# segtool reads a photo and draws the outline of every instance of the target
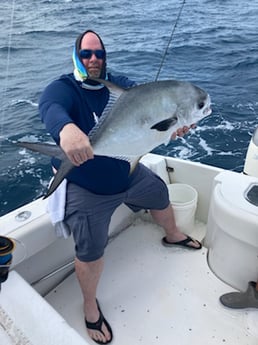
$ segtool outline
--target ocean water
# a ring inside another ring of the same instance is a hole
[[[49,158],[17,148],[12,142],[19,140],[51,140],[39,118],[37,106],[39,97],[45,86],[60,75],[72,71],[71,54],[74,42],[78,34],[86,29],[96,30],[102,37],[108,52],[108,70],[118,74],[124,74],[140,83],[155,80],[162,60],[165,55],[159,79],[180,79],[192,82],[208,91],[212,100],[213,114],[198,123],[197,128],[184,137],[176,140],[167,146],[159,146],[153,152],[200,162],[236,171],[242,171],[249,142],[253,132],[258,125],[258,23],[258,1],[216,0],[161,0],[157,2],[144,0],[121,1],[115,0],[110,1],[102,0],[92,2],[81,0],[10,0],[1,2],[0,11],[0,143],[0,216],[39,197],[45,192],[51,173]]]

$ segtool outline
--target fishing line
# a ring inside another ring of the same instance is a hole
[[[2,147],[3,135],[4,128],[5,114],[5,104],[4,104],[7,98],[7,91],[9,79],[10,60],[11,52],[12,35],[14,19],[15,5],[15,0],[12,1],[11,14],[10,26],[9,30],[8,39],[7,58],[6,68],[4,80],[3,92],[3,96],[2,111],[0,127],[0,148]]]
[[[168,54],[168,50],[174,35],[175,31],[176,28],[182,12],[183,8],[185,4],[186,0],[183,0],[182,5],[180,7],[175,23],[172,29],[171,35],[170,35],[168,43],[165,49],[165,51],[162,57],[162,59],[156,76],[155,81],[159,80],[158,79],[162,68],[167,54]]]

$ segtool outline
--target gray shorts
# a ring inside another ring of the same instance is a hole
[[[111,217],[116,208],[123,203],[129,207],[132,211],[136,212],[142,209],[164,209],[170,204],[167,187],[163,180],[142,164],[138,164],[129,188],[124,192],[112,195],[102,195],[94,194],[72,183],[68,183],[67,190],[67,195],[65,221],[72,231],[75,243],[76,256],[81,261],[87,262],[96,260],[103,256],[105,247],[108,240],[108,233]]]

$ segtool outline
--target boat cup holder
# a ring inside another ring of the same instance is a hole
[[[258,207],[258,184],[254,184],[253,182],[248,188],[245,193],[245,199],[250,203]]]
[[[24,244],[20,241],[8,237],[2,236],[0,236],[0,291],[1,289],[1,284],[7,280],[9,272],[11,265],[20,263],[20,262],[24,260],[26,253]]]

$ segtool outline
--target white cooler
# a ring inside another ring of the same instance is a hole
[[[258,280],[258,182],[257,178],[229,171],[225,171],[217,175],[214,181],[214,186],[209,213],[207,228],[207,233],[204,244],[209,248],[208,253],[208,262],[210,267],[218,277],[233,287],[245,291],[249,280]]]

